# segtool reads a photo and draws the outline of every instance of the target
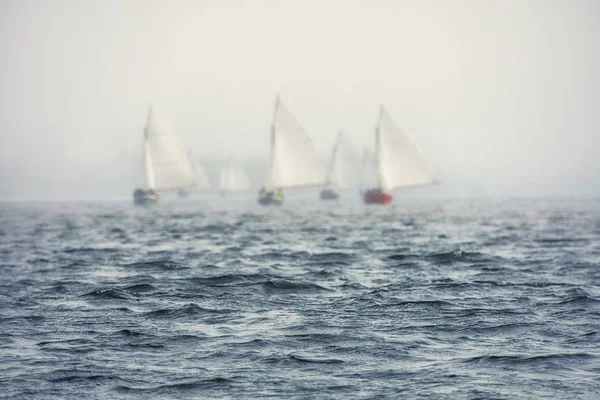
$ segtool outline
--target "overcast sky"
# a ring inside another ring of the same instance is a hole
[[[128,196],[141,181],[141,140],[149,102],[169,121],[198,159],[230,156],[254,160],[267,159],[269,129],[275,96],[278,92],[323,153],[327,154],[338,130],[343,129],[359,148],[372,145],[378,105],[383,102],[396,123],[409,132],[449,193],[471,187],[474,193],[504,196],[600,196],[600,3],[596,0],[481,0],[313,1],[41,0],[0,0],[0,197],[25,197],[83,195]]]

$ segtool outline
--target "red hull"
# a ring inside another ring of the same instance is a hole
[[[389,204],[391,203],[393,198],[391,194],[385,193],[371,193],[363,195],[363,199],[365,204]]]

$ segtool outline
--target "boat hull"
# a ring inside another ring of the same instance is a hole
[[[323,200],[335,200],[339,199],[339,194],[332,190],[322,190],[320,194],[320,199]]]
[[[383,205],[391,203],[393,198],[391,194],[382,192],[377,192],[375,193],[369,193],[363,194],[363,200],[365,204],[383,204]]]
[[[152,205],[158,202],[158,196],[155,192],[138,189],[134,192],[133,196],[134,200],[134,204],[140,206],[147,206]]]
[[[268,206],[281,206],[283,203],[283,199],[273,198],[260,198],[258,199],[258,203],[259,205]]]

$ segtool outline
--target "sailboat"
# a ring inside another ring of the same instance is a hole
[[[375,132],[375,147],[374,164],[376,168],[377,187],[363,191],[363,199],[366,204],[389,204],[392,200],[391,190],[397,188],[411,188],[431,185],[436,183],[430,168],[408,135],[397,127],[382,105],[379,114],[379,118]]]
[[[353,186],[357,183],[356,178],[360,172],[358,163],[359,157],[354,148],[349,138],[344,133],[340,131],[337,136],[332,151],[331,159],[328,167],[327,178],[327,185],[320,191],[320,200],[335,200],[339,198],[339,195],[334,188],[339,188]]]
[[[219,191],[223,196],[227,193],[245,191],[250,190],[251,186],[250,180],[242,168],[235,164],[232,159],[229,159],[226,166],[220,171],[220,182]]]
[[[314,144],[295,117],[280,101],[278,95],[275,104],[271,133],[271,151],[269,169],[266,185],[260,192],[258,203],[262,205],[282,205],[284,197],[283,189],[307,187],[316,187],[323,186],[326,181],[325,163],[319,154]]]
[[[196,179],[193,168],[186,149],[183,143],[169,125],[167,121],[159,117],[150,106],[144,131],[143,154],[143,161],[145,176],[145,188],[139,188],[134,191],[134,204],[139,205],[149,205],[159,200],[158,192],[186,189],[196,186]]]

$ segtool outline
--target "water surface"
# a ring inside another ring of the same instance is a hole
[[[131,204],[52,203],[0,204],[0,395],[9,398],[211,398],[220,397],[351,398],[600,398],[600,200],[422,201],[397,199],[393,207],[292,202],[281,208],[261,208],[249,203],[168,202],[151,209],[134,208]]]

